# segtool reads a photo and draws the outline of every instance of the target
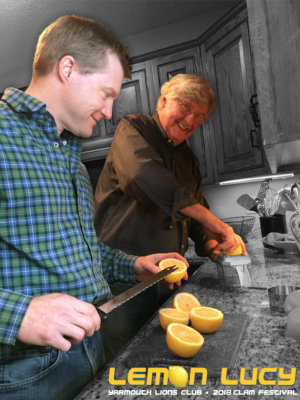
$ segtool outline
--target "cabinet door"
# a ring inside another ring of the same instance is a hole
[[[101,119],[97,125],[93,128],[92,136],[84,141],[83,146],[83,150],[81,159],[84,161],[90,161],[99,158],[106,157],[109,151],[113,136],[119,122],[125,116],[134,113],[142,113],[148,115],[150,115],[155,112],[152,108],[154,96],[151,76],[150,63],[151,62],[147,61],[133,65],[130,79],[124,78],[121,90],[118,99],[114,101],[112,113],[112,118],[108,120]]]
[[[151,102],[153,102],[153,95],[152,82],[149,76],[150,70],[150,66],[149,62],[144,62],[133,65],[132,68],[131,79],[124,79],[118,99],[113,103],[112,118],[109,120],[104,120],[105,124],[106,136],[112,136],[114,133],[119,123],[124,116],[136,113],[141,113],[147,115],[151,115],[152,111],[151,106]]]
[[[216,175],[217,181],[221,181],[265,173],[264,159],[259,129],[255,127],[249,110],[250,98],[255,92],[247,19],[243,20],[242,16],[246,16],[246,11],[239,17],[242,21],[233,20],[224,27],[202,45],[202,56],[206,61],[207,80],[212,84],[216,97],[217,103],[216,108],[210,117],[209,129],[213,135]]]
[[[198,47],[185,50],[165,56],[159,57],[151,61],[152,65],[155,100],[157,102],[160,96],[160,89],[163,84],[178,74],[194,74],[200,76],[204,76],[201,72],[200,57],[200,52]],[[206,124],[201,125],[203,126],[198,127],[194,133],[187,140],[187,142],[199,160],[201,173],[203,178],[202,183],[205,184],[213,183],[213,166],[208,161],[208,154],[210,154],[209,148],[210,144],[209,139],[208,132],[205,126]]]

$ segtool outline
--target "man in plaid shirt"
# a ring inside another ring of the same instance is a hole
[[[100,333],[100,318],[93,303],[108,301],[111,295],[108,283],[141,281],[161,270],[154,264],[165,258],[175,257],[186,262],[178,253],[160,254],[137,258],[98,243],[93,224],[93,195],[87,172],[80,160],[82,140],[91,136],[93,127],[102,118],[111,119],[113,101],[118,97],[124,76],[130,76],[130,65],[127,51],[107,29],[93,21],[73,16],[65,16],[50,25],[40,36],[35,56],[33,79],[25,93],[13,88],[7,88],[0,102],[0,339],[0,399],[51,399],[60,400],[73,399],[105,363]]]

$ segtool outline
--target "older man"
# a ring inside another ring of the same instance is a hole
[[[99,329],[101,321],[93,304],[111,297],[108,282],[121,281],[134,283],[160,271],[155,264],[164,258],[173,256],[185,261],[183,257],[175,253],[164,255],[160,254],[144,257],[130,256],[98,242],[93,225],[93,195],[87,172],[80,160],[82,139],[91,136],[94,125],[102,118],[111,118],[113,100],[118,97],[124,76],[130,75],[129,57],[126,50],[106,28],[93,21],[73,16],[65,16],[52,23],[40,36],[35,56],[33,77],[26,94],[14,88],[8,88],[0,102],[0,287],[0,397],[6,400],[33,399],[71,400],[95,375],[104,364],[104,354]]]
[[[209,256],[215,261],[221,248],[231,252],[240,244],[244,253],[246,248],[240,237],[235,235],[232,228],[222,222],[211,213],[207,202],[201,192],[201,173],[199,169],[199,161],[185,141],[206,119],[215,107],[215,98],[211,85],[199,76],[179,74],[163,85],[157,107],[157,113],[153,117],[137,114],[127,116],[122,119],[115,133],[110,152],[107,158],[95,192],[95,224],[98,240],[112,247],[116,246],[126,252],[142,255],[155,251],[177,251],[183,255],[188,247],[188,237],[194,240],[196,252],[200,256]],[[138,314],[132,316],[132,330],[128,333],[127,340],[143,324],[161,303],[170,293],[166,293],[163,286],[156,285],[152,290],[152,308],[147,314],[144,304],[151,304],[150,290]],[[111,351],[119,347],[117,338],[112,342],[113,337],[110,333]],[[121,329],[121,317],[115,313],[115,324]],[[116,293],[122,289],[119,285],[112,288]],[[113,326],[113,318],[109,323]]]

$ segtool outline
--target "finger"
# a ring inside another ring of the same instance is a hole
[[[67,339],[62,335],[61,335],[58,331],[56,335],[52,335],[51,341],[45,345],[53,347],[63,352],[66,352],[70,350],[71,346],[71,341]]]
[[[78,301],[80,302],[75,304],[74,310],[78,313],[74,318],[76,318],[75,321],[72,321],[74,324],[85,329],[86,330],[87,328],[87,333],[92,330],[95,331],[100,329],[100,324],[101,322],[100,317],[94,305],[82,301]]]
[[[185,264],[188,268],[189,265],[186,259],[182,256],[176,252],[171,252],[173,253],[167,253],[157,254],[158,258],[158,261],[156,262],[159,262],[165,259],[170,258],[174,258],[179,260],[185,263]]]

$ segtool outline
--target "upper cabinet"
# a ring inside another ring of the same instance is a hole
[[[187,50],[177,52],[166,56],[162,56],[151,60],[155,96],[156,102],[160,96],[160,89],[163,84],[178,74],[194,74],[200,76],[204,76],[201,70],[200,51],[199,47],[195,47]],[[202,176],[202,183],[205,184],[213,183],[214,178],[213,175],[213,167],[208,159],[210,152],[209,150],[210,142],[208,133],[204,126],[199,126],[193,134],[187,140],[188,144],[192,149],[194,153],[198,158],[200,162],[200,168]]]
[[[201,45],[201,51],[204,76],[212,85],[215,93],[217,103],[215,109],[208,120],[209,130],[213,138],[213,150],[216,182],[266,173],[260,129],[255,124],[249,109],[251,96],[255,96],[255,87],[248,30],[247,10],[245,9]],[[254,103],[257,97],[252,97]]]
[[[247,0],[250,36],[255,70],[257,81],[257,90],[260,107],[261,124],[263,135],[263,143],[273,172],[279,172],[288,158],[289,161],[286,166],[287,171],[300,170],[300,160],[299,156],[300,140],[299,99],[300,75],[300,16],[300,1],[290,0]]]
[[[118,99],[114,101],[112,113],[112,118],[108,120],[101,119],[98,124],[94,127],[92,136],[84,141],[82,152],[82,161],[91,161],[100,158],[106,157],[109,151],[113,136],[120,121],[124,116],[135,113],[142,113],[147,115],[152,114],[154,105],[154,95],[153,91],[150,66],[150,62],[141,62],[132,66],[132,70],[131,79],[124,78]]]

